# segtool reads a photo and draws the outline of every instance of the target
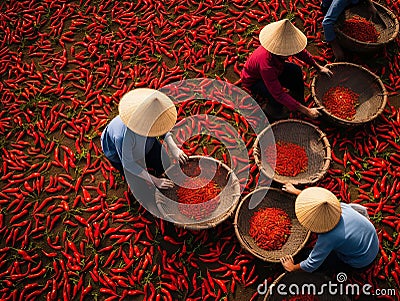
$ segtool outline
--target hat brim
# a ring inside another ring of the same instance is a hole
[[[175,106],[171,99],[166,95],[156,90],[145,88],[141,88],[130,91],[123,96],[119,104],[119,114],[121,119],[128,128],[139,135],[150,137],[160,136],[165,134],[173,128],[177,119],[177,114]]]
[[[306,189],[305,189],[297,196],[295,204],[295,211],[297,218],[302,225],[302,226],[311,231],[317,233],[324,233],[331,230],[339,223],[341,215],[341,209],[340,202],[334,194],[328,190],[320,187],[311,187]]]
[[[298,53],[305,49],[307,45],[307,37],[296,27],[287,19],[286,19],[271,23],[265,26],[261,31],[259,35],[259,39],[262,46],[268,51],[276,55],[283,56],[290,56]]]

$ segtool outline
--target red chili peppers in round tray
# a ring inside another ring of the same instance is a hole
[[[323,96],[323,103],[325,107],[330,113],[339,118],[347,120],[352,120],[355,118],[357,101],[358,101],[359,95],[347,87],[339,86],[331,87]]]
[[[182,186],[177,189],[178,203],[179,201],[178,207],[179,211],[184,215],[194,219],[198,221],[203,219],[211,215],[215,210],[218,206],[219,202],[219,196],[221,189],[215,181],[206,179],[207,178],[196,177],[198,178],[191,178],[185,181]],[[189,205],[195,205],[193,206],[187,206]]]
[[[279,175],[293,177],[297,176],[298,174],[307,170],[308,166],[308,157],[306,152],[304,148],[296,144],[282,141],[278,141],[275,145],[276,149],[276,157],[275,172]],[[270,158],[274,158],[274,145],[269,145],[266,150],[266,154],[267,162],[271,165],[273,165]]]
[[[376,43],[378,40],[380,34],[376,29],[373,23],[362,17],[358,16],[354,16],[344,21],[342,28],[343,33],[350,37],[362,42],[369,42]]]
[[[255,212],[251,218],[250,221],[249,235],[253,238],[256,244],[261,248],[268,251],[281,249],[286,242],[291,232],[291,220],[287,213],[283,210],[279,208],[263,208]]]

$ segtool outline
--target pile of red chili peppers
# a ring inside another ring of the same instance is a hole
[[[283,141],[279,141],[274,145],[270,145],[266,148],[265,152],[267,161],[270,165],[275,163],[271,161],[271,158],[274,158],[275,150],[276,148],[276,157],[275,170],[276,174],[290,177],[294,177],[308,169],[308,157],[305,149],[297,144]]]
[[[380,35],[376,28],[372,22],[362,17],[356,15],[351,18],[347,19],[343,22],[342,29],[343,33],[359,41],[364,42],[369,42],[376,43]]]
[[[292,225],[291,220],[287,213],[283,210],[279,208],[261,208],[253,213],[252,217],[250,219],[249,235],[253,238],[255,243],[261,248],[268,251],[281,249],[286,242],[289,237],[291,233],[291,229]]]
[[[213,180],[209,180],[205,178],[197,177],[184,181],[183,186],[180,186],[177,190],[178,203],[178,208],[181,213],[186,216],[198,221],[206,218],[212,214],[219,205],[219,195],[222,189]],[[196,205],[194,206],[187,206],[189,205]]]
[[[9,0],[0,2],[0,300],[17,300],[188,300],[262,300],[256,289],[266,278],[270,284],[280,275],[281,266],[267,265],[241,248],[231,223],[225,222],[208,231],[189,231],[153,217],[133,199],[125,182],[103,155],[99,137],[105,126],[118,112],[118,104],[123,94],[137,87],[160,88],[178,80],[207,77],[237,84],[246,58],[259,46],[258,33],[268,23],[288,17],[307,35],[309,50],[321,66],[335,60],[321,32],[320,0],[224,1],[167,0],[163,1],[66,0],[55,1]],[[380,252],[371,272],[348,276],[352,283],[370,284],[374,288],[397,288],[397,295],[384,297],[388,300],[399,300],[400,196],[400,111],[397,102],[400,86],[400,58],[397,50],[400,46],[398,39],[378,53],[363,57],[352,54],[351,59],[381,77],[388,92],[389,103],[380,117],[373,122],[351,132],[340,131],[317,120],[312,122],[323,128],[331,144],[334,163],[318,185],[329,189],[344,202],[357,202],[366,207],[379,234]],[[182,147],[188,154],[209,155],[235,168],[250,171],[249,177],[238,177],[246,196],[259,182],[260,173],[253,159],[253,146],[256,136],[250,126],[259,120],[243,118],[242,109],[252,111],[254,107],[243,101],[238,108],[229,103],[193,99],[176,106],[179,120],[195,115],[201,117],[198,122],[188,122],[184,130],[194,136]],[[250,159],[245,161],[230,154],[239,139],[243,141]],[[208,134],[203,132],[209,125],[204,114],[221,118],[231,126],[214,126]],[[396,16],[400,15],[399,1],[387,0],[386,5]],[[314,72],[303,68],[306,90],[308,94]],[[312,100],[307,97],[307,105],[313,106]],[[181,130],[176,139],[184,137]],[[190,92],[182,91],[182,98]]]
[[[337,87],[332,87],[323,95],[322,100],[325,107],[327,111],[328,111],[335,116],[342,119],[349,120],[353,120],[356,114],[356,108],[359,95],[347,87],[341,86],[335,86]]]

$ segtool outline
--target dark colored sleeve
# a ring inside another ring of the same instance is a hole
[[[269,66],[268,64],[261,64],[260,72],[263,80],[268,90],[275,100],[288,108],[289,110],[294,111],[298,109],[301,104],[297,101],[290,95],[284,91],[278,79],[278,75],[276,71],[273,66]]]

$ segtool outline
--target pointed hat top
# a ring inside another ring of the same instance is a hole
[[[306,47],[307,43],[307,37],[296,27],[287,19],[284,19],[279,21],[271,23],[265,26],[261,31],[259,37],[260,42],[263,47],[270,52],[277,55],[284,56],[288,56],[296,54],[302,51]]]
[[[142,136],[153,137],[164,135],[173,128],[177,119],[177,114],[174,103],[172,101],[167,95],[156,90],[147,88],[139,88],[130,91],[124,94],[119,104],[119,114],[122,120],[127,127],[134,132]]]

